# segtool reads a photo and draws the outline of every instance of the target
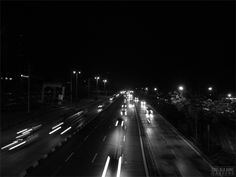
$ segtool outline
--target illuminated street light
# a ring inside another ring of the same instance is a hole
[[[98,92],[98,81],[100,78],[101,77],[98,76],[94,77],[96,81],[96,89]]]
[[[154,88],[154,91],[157,91],[157,88]]]
[[[230,94],[229,92],[227,95],[228,98],[231,98],[232,96],[231,92]]]
[[[71,75],[71,101],[72,103],[72,97],[73,93],[72,95],[73,91],[72,88],[73,84],[72,83],[73,83],[73,79],[72,76],[75,75],[76,75],[76,99],[78,96],[78,74],[81,74],[81,71],[79,71],[73,70],[72,73],[74,75]]]
[[[104,93],[105,91],[105,86],[107,82],[107,79],[105,79],[103,80],[104,86]]]
[[[208,87],[208,91],[212,91],[214,89],[212,87]]]
[[[30,76],[28,75],[21,74],[20,76],[23,78],[27,78],[28,82],[28,114],[30,111]]]
[[[184,87],[183,86],[179,86],[178,89],[179,91],[183,91],[184,89]]]

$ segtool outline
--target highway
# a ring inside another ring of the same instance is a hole
[[[17,126],[1,135],[1,153],[0,151],[1,159],[1,176],[19,176],[21,173],[23,171],[29,167],[36,161],[42,158],[46,154],[53,150],[56,146],[60,146],[65,139],[72,135],[72,133],[76,131],[86,124],[98,114],[97,107],[98,105],[103,103],[106,105],[110,104],[109,100],[100,100],[93,103],[87,104],[83,106],[77,105],[77,107],[67,107],[58,111],[45,115],[48,119],[47,118],[40,122],[32,122]],[[14,146],[10,146],[4,149],[3,150],[4,145],[11,144],[10,142],[16,140],[15,136],[21,136],[21,134],[15,134],[20,130],[25,130],[27,126],[29,130],[34,128],[32,127],[39,127],[36,131],[32,131],[33,138],[28,141],[30,143],[26,143],[18,147]],[[56,126],[61,122],[65,123],[61,126],[61,130],[56,131],[52,133],[52,128]]]
[[[31,154],[40,154],[41,149],[47,148],[48,144],[56,143],[67,140],[63,145],[58,148],[46,158],[39,163],[36,167],[26,171],[25,176],[98,176],[107,177],[115,176],[119,177],[142,176],[181,176],[185,177],[194,176],[210,176],[211,169],[211,165],[198,150],[194,147],[155,110],[147,103],[144,104],[136,100],[135,102],[131,99],[121,96],[112,102],[108,101],[100,112],[96,104],[87,115],[80,115],[78,120],[71,116],[64,120],[63,125],[59,122],[53,127],[49,124],[46,134],[51,131],[53,135],[45,136],[48,138],[43,139],[44,143],[34,143],[38,147],[31,148]],[[64,131],[76,121],[76,127],[80,126],[84,124],[83,128],[76,129],[74,125],[69,131],[68,135],[62,135],[52,132],[59,127],[65,126]],[[7,155],[12,160],[18,160],[23,159],[27,161],[29,152],[17,150],[18,154]],[[122,110],[126,110],[127,114],[121,115]],[[123,108],[124,104],[128,107]],[[73,134],[71,138],[67,137]]]

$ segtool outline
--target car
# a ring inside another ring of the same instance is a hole
[[[124,126],[124,121],[121,117],[117,119],[115,125],[116,127],[120,127],[119,126],[123,128]]]
[[[135,102],[139,102],[139,100],[136,96],[134,100]]]
[[[126,104],[122,104],[122,108],[127,108],[127,105]]]
[[[100,112],[103,110],[104,106],[105,105],[98,105],[97,109],[99,113]]]
[[[146,117],[152,117],[153,115],[153,110],[152,112],[151,108],[147,108],[146,111]]]
[[[122,108],[120,113],[121,113],[122,116],[127,116],[127,109],[126,108]]]

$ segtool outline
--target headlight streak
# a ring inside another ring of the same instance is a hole
[[[19,141],[13,141],[13,142],[1,148],[1,150],[6,149],[8,147],[13,145],[17,143]]]
[[[119,159],[117,172],[117,176],[115,177],[120,177],[121,168],[121,164],[122,156],[120,156]]]
[[[20,143],[15,146],[14,146],[8,149],[10,150],[14,149],[26,143],[26,141],[24,141]]]
[[[28,130],[27,128],[25,129],[24,129],[20,131],[19,131],[15,134],[19,134],[24,132]]]
[[[64,122],[62,122],[58,124],[55,126],[51,128],[54,129],[64,124]]]
[[[60,133],[61,135],[65,133],[66,132],[72,128],[70,127],[68,127],[68,128],[64,130],[64,131]]]
[[[52,134],[62,128],[60,127],[57,128],[52,131],[48,133],[51,134]]]
[[[117,119],[115,126],[119,125],[118,124],[118,121]]]
[[[106,161],[104,169],[102,175],[102,177],[105,177],[106,175],[108,166],[110,161],[110,157],[108,156]]]

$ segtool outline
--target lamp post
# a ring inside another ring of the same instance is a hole
[[[232,96],[231,92],[230,94],[229,92],[227,95],[228,98],[231,98]]]
[[[81,74],[81,71],[75,71],[75,69],[72,73],[74,74],[72,75],[76,75],[76,98],[78,98],[78,75]],[[72,80],[73,80],[71,77],[71,93],[72,91]],[[71,101],[72,99],[72,98],[71,96]],[[70,94],[72,95],[72,93]]]
[[[105,92],[105,88],[107,81],[107,79],[105,79],[103,80],[104,86],[104,94]]]
[[[27,85],[28,89],[28,97],[27,104],[28,102],[27,107],[27,112],[30,113],[30,76],[29,75],[25,75],[21,74],[21,78],[26,78],[28,82],[27,81],[28,85],[27,83],[28,87]]]
[[[95,77],[96,83],[96,89],[98,93],[98,80],[101,78],[98,76]]]

